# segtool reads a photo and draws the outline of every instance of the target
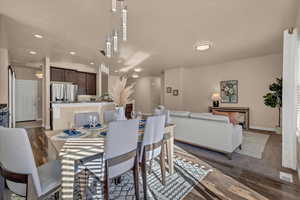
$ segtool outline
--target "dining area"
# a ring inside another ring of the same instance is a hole
[[[45,131],[48,141],[48,150],[49,162],[39,167],[35,166],[29,142],[24,129],[10,129],[0,128],[1,149],[1,153],[5,151],[6,154],[1,155],[1,174],[3,174],[1,187],[7,186],[10,191],[28,199],[48,199],[49,196],[58,199],[104,199],[119,198],[114,193],[113,188],[123,184],[124,174],[131,179],[133,192],[135,199],[152,199],[148,188],[147,187],[149,176],[155,168],[159,168],[159,178],[156,177],[158,181],[163,187],[166,183],[167,176],[171,176],[174,172],[174,129],[175,125],[167,122],[165,112],[157,113],[150,115],[144,115],[140,113],[132,113],[131,119],[126,119],[123,107],[118,107],[112,110],[107,110],[103,112],[103,116],[100,117],[98,112],[83,112],[74,114],[74,123],[67,129]],[[20,152],[26,154],[21,156]],[[11,144],[12,139],[15,144]],[[19,170],[20,174],[16,174]]]
[[[50,131],[46,133],[49,140],[49,146],[53,146],[52,150],[56,153],[53,159],[57,159],[61,160],[62,186],[61,193],[63,199],[74,199],[74,186],[76,184],[76,176],[81,173],[83,169],[87,170],[96,177],[99,183],[102,182],[103,188],[101,188],[93,194],[87,194],[87,191],[77,192],[77,198],[82,198],[82,195],[90,195],[94,198],[100,198],[101,194],[106,198],[103,199],[109,199],[109,185],[111,181],[122,183],[121,175],[131,170],[134,180],[136,200],[140,198],[139,189],[139,177],[142,178],[143,191],[147,190],[147,172],[151,170],[152,163],[147,167],[147,163],[158,157],[161,170],[161,182],[165,184],[166,169],[168,170],[168,174],[172,174],[174,170],[173,161],[174,129],[175,125],[166,123],[165,115],[156,115],[152,116],[136,115],[132,114],[133,119],[126,119],[124,111],[121,107],[114,110],[108,110],[104,112],[103,123],[100,123],[98,113],[79,113],[74,116],[74,129]],[[98,160],[95,162],[100,166],[93,170],[85,165],[85,163],[91,163],[94,159]],[[147,192],[143,192],[143,198],[147,200]],[[91,186],[78,184],[86,188]],[[90,179],[86,176],[85,179]],[[89,190],[94,190],[90,187]]]

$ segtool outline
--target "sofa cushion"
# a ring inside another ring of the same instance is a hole
[[[239,121],[235,118],[237,118],[238,114],[237,112],[222,112],[213,110],[212,114],[214,115],[225,116],[229,118],[230,123],[234,124],[235,125],[239,124]]]
[[[190,112],[186,111],[170,111],[170,115],[172,116],[179,117],[189,117],[190,116]]]
[[[214,115],[210,113],[192,113],[191,112],[190,117],[196,119],[209,120],[221,122],[229,123],[229,118],[227,116],[215,115]]]

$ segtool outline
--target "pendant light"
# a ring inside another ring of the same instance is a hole
[[[114,53],[117,53],[118,51],[118,47],[119,49],[118,44],[118,33],[115,29],[113,36],[113,49]]]
[[[116,12],[117,10],[117,0],[112,0],[112,10],[111,8],[112,12]]]
[[[127,21],[128,13],[127,6],[124,6],[122,10],[122,31],[123,41],[127,41]]]
[[[106,42],[106,56],[109,58],[111,58],[112,54],[112,45],[111,41],[110,36],[108,36]]]

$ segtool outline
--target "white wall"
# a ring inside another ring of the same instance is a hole
[[[7,104],[8,102],[8,69],[9,61],[8,54],[8,50],[4,48],[0,48],[0,104]]]
[[[111,95],[111,93],[112,89],[118,78],[119,80],[120,78],[120,76],[110,75],[109,74],[108,81],[108,90]]]
[[[164,74],[165,75],[164,80],[164,85],[165,89],[164,94],[164,102],[166,106],[170,109],[177,110],[181,110],[185,109],[183,105],[183,101],[185,90],[183,90],[183,75],[184,69],[182,68],[178,68],[174,69],[166,70]],[[166,93],[166,88],[171,86],[172,90],[177,89],[179,90],[179,95],[174,97],[172,93]]]
[[[227,80],[238,80],[238,97],[239,99],[237,104],[221,104],[221,106],[229,106],[250,107],[250,126],[256,128],[264,128],[268,129],[275,128],[278,122],[278,110],[264,106],[263,96],[268,92],[269,84],[275,81],[275,78],[282,76],[282,54],[274,54],[265,56],[239,60],[221,64],[207,66],[188,68],[171,69],[165,71],[165,87],[172,87],[172,89],[179,89],[179,96],[174,96],[165,92],[165,104],[169,109],[186,110],[194,112],[208,112],[208,106],[212,105],[211,96],[213,92],[220,92],[220,81]]]
[[[7,50],[8,44],[7,35],[6,31],[6,27],[5,23],[4,18],[1,14],[0,17],[0,104],[7,104],[8,102],[8,69],[9,61],[8,48]]]
[[[161,81],[160,77],[143,77],[138,79],[134,82],[136,83],[135,88],[135,92],[133,97],[135,101],[135,107],[136,111],[140,111],[144,113],[152,113],[154,109],[156,106],[161,104]]]

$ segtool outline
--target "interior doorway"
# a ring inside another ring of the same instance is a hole
[[[17,122],[26,121],[32,121],[37,120],[37,113],[38,107],[37,109],[38,91],[38,84],[37,80],[16,80],[16,120]]]

